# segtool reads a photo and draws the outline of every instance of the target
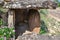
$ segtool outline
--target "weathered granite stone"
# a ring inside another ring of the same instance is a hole
[[[4,6],[2,7],[9,8],[14,8],[12,9],[21,8],[21,9],[24,8],[22,9],[27,8],[56,8],[57,7],[57,3],[53,1],[41,0],[31,0],[33,1],[29,0],[16,0],[12,1],[12,0],[8,2],[5,2],[4,0]]]
[[[60,36],[59,35],[55,36],[44,35],[34,34],[36,33],[32,33],[28,34],[25,34],[21,36],[20,36],[15,40],[60,40]]]

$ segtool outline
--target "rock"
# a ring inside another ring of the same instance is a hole
[[[60,36],[56,35],[57,36],[49,35],[51,36],[47,35],[41,35],[33,33],[29,33],[31,34],[25,34],[21,36],[20,36],[15,40],[60,40]]]
[[[38,39],[37,34],[27,31],[26,32],[21,35],[23,36],[17,36],[19,37],[15,40],[37,40]]]

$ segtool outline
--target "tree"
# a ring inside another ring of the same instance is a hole
[[[58,7],[60,7],[60,1],[59,0],[55,0],[56,3],[57,1]]]

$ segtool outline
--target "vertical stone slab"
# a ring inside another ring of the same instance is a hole
[[[9,28],[14,26],[13,23],[13,17],[14,11],[13,10],[9,10],[8,13],[8,26]]]
[[[14,9],[13,18],[13,25],[15,25],[15,11]]]
[[[29,19],[28,23],[29,21],[29,26],[31,31],[37,34],[39,34],[40,30],[40,15],[38,11],[39,10],[31,9],[29,12]]]

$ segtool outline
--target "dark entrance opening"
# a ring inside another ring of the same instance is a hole
[[[40,16],[38,11],[34,9],[30,9],[29,11],[25,9],[16,9],[15,12],[15,26],[16,34],[15,32],[16,36],[15,34],[16,39],[19,35],[21,35],[27,30],[31,31],[32,32],[38,33],[40,30]]]
[[[24,8],[24,10],[20,9],[16,9],[15,12],[15,27],[16,33],[15,37],[17,38],[18,36],[23,34],[27,29],[28,31],[28,22],[26,16],[27,18],[27,12]]]

